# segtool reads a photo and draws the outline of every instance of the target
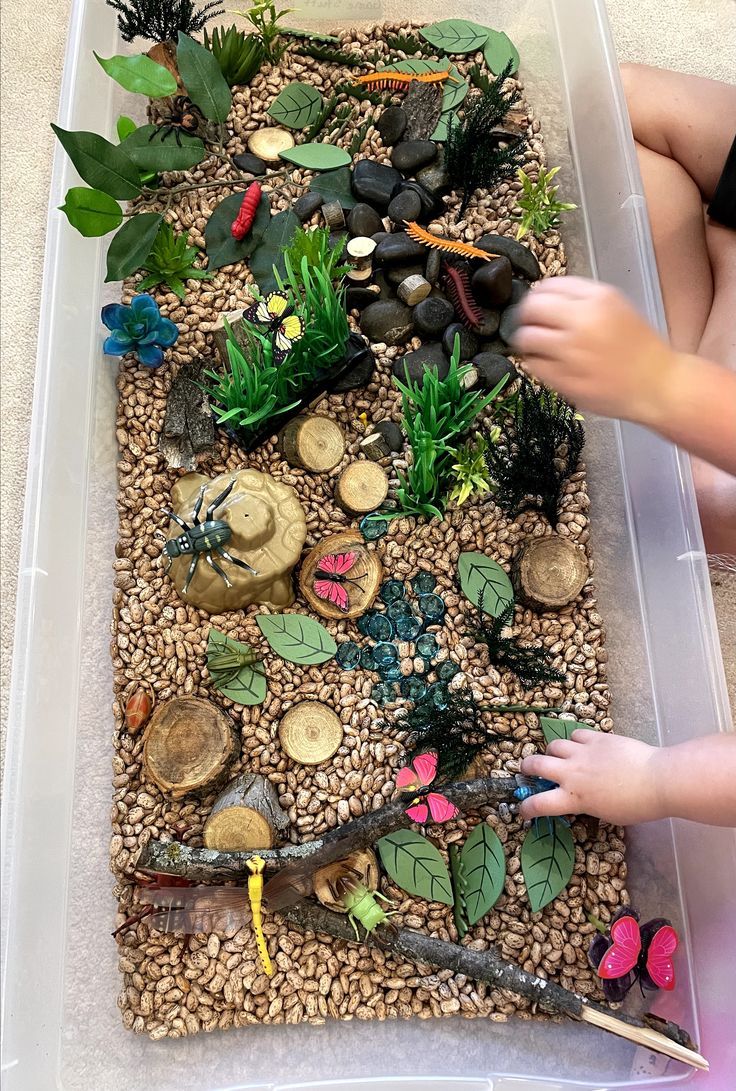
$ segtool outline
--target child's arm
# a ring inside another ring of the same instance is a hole
[[[624,825],[666,817],[680,817],[713,825],[736,826],[736,734],[714,735],[669,747],[653,747],[636,740],[592,730],[577,729],[569,740],[554,740],[543,755],[533,755],[522,759],[521,772],[526,775],[543,777],[560,784],[558,788],[532,796],[521,804],[520,813],[524,819],[545,815],[590,814],[613,824]]]
[[[519,310],[519,327],[513,340],[532,374],[580,407],[609,416],[631,420],[653,429],[698,456],[732,474],[736,474],[736,374],[710,361],[674,351],[644,322],[624,297],[612,287],[581,278],[567,277],[546,279],[527,294]]]

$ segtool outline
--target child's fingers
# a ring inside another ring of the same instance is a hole
[[[548,744],[545,751],[545,756],[552,756],[558,758],[567,758],[572,756],[576,751],[576,744],[570,740],[557,738]]]
[[[534,285],[532,291],[533,295],[542,294],[547,294],[579,299],[586,299],[599,290],[599,283],[586,278],[567,276],[556,276],[541,280]]]
[[[571,798],[563,788],[557,788],[531,796],[522,802],[519,809],[520,816],[525,820],[547,815],[554,816],[572,813],[574,809]]]
[[[525,356],[553,357],[558,358],[562,357],[566,340],[565,334],[560,330],[551,329],[543,326],[523,325],[516,329],[511,336],[514,349]]]
[[[520,768],[522,775],[537,776],[557,782],[560,774],[564,768],[564,760],[545,754],[531,755],[522,759]]]
[[[579,312],[579,301],[567,296],[563,297],[540,292],[529,292],[519,307],[517,319],[517,330],[527,326],[536,326],[555,329],[568,329]]]

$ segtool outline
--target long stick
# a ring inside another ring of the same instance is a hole
[[[494,949],[479,951],[408,929],[394,929],[383,927],[366,935],[360,942],[399,954],[413,962],[451,970],[477,981],[483,981],[513,992],[535,1003],[544,1011],[587,1022],[698,1069],[709,1070],[708,1062],[703,1056],[629,1016],[614,1015],[601,1006],[555,983],[525,972],[518,966],[503,959]],[[356,942],[350,923],[345,916],[336,914],[313,902],[304,901],[281,912],[284,918],[301,929],[330,935],[344,940]]]
[[[246,852],[223,852],[201,848],[191,848],[176,842],[167,843],[152,841],[141,850],[137,866],[141,870],[184,877],[194,882],[209,882],[241,879],[248,876],[248,860],[254,855],[260,855],[265,861],[267,868],[278,868],[308,860],[316,869],[355,851],[372,845],[383,836],[413,824],[405,811],[406,802],[397,798],[376,811],[364,815],[310,842],[269,850],[263,849]],[[518,781],[513,777],[491,777],[453,783],[442,788],[443,794],[462,811],[471,811],[483,806],[511,800]]]

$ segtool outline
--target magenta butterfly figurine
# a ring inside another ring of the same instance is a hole
[[[362,581],[366,576],[352,577],[347,574],[354,568],[360,554],[355,550],[343,553],[327,555],[321,558],[315,573],[314,586],[314,591],[317,596],[329,602],[342,611],[347,611],[349,607],[349,597],[345,584],[352,584],[362,589]]]
[[[438,762],[438,754],[431,751],[417,755],[411,763],[398,771],[396,778],[396,786],[404,793],[413,793],[414,797],[405,812],[415,823],[426,824],[430,821],[441,823],[455,818],[459,813],[459,809],[440,793],[429,791],[429,787],[436,778]]]
[[[669,921],[663,918],[656,918],[640,926],[637,912],[625,906],[615,916],[608,935],[598,935],[593,938],[589,950],[589,961],[602,980],[604,994],[610,1003],[620,1002],[638,979],[642,991],[660,989],[671,991],[675,986],[673,956],[678,944],[678,935]]]

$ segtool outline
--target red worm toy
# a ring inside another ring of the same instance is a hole
[[[232,236],[239,241],[243,239],[252,226],[262,195],[262,186],[255,180],[247,189],[237,216],[233,222],[231,229]]]

